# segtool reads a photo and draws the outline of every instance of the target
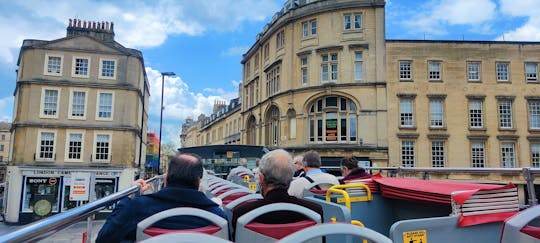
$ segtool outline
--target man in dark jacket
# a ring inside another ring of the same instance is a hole
[[[233,215],[232,220],[233,228],[235,228],[238,218],[252,210],[271,203],[291,203],[306,207],[320,214],[322,219],[323,210],[319,204],[291,196],[286,192],[292,179],[293,172],[292,159],[289,153],[282,149],[277,149],[266,154],[260,159],[259,183],[263,199],[254,202],[243,204],[233,209]],[[255,219],[255,222],[270,224],[274,224],[291,223],[301,221],[307,219],[303,214],[287,211],[278,211],[261,215]]]
[[[204,193],[198,191],[199,185],[203,172],[202,162],[199,156],[192,154],[181,154],[171,160],[165,178],[165,188],[155,193],[144,195],[131,199],[127,197],[119,201],[115,208],[99,232],[96,242],[111,242],[134,241],[136,234],[136,227],[139,222],[152,215],[165,210],[178,207],[192,207],[202,209],[216,214],[226,219],[225,213],[220,209],[218,205],[206,197]],[[202,227],[210,225],[212,223],[199,217],[187,216],[177,216],[157,222],[154,227],[173,229],[189,229]],[[149,187],[142,179],[135,182],[141,184],[141,191],[146,191]]]

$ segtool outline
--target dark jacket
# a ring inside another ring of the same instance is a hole
[[[322,208],[319,204],[305,200],[289,195],[286,189],[275,189],[271,190],[265,195],[263,199],[254,202],[243,204],[234,208],[232,220],[233,228],[234,230],[236,227],[236,223],[239,217],[257,208],[273,203],[291,203],[306,207],[316,212],[321,215],[321,221],[323,218],[323,212]],[[289,211],[278,211],[261,215],[255,219],[255,222],[261,223],[272,224],[291,223],[305,220],[308,218],[302,214]]]
[[[295,170],[293,177],[303,177],[305,176],[305,172],[304,169],[300,169],[296,171]]]
[[[372,176],[367,172],[366,172],[364,168],[360,168],[359,166],[359,168],[355,168],[351,170],[349,174],[343,178],[339,180],[340,184],[344,184],[348,182],[347,181],[351,180],[355,180],[360,179],[370,178]]]
[[[156,213],[169,209],[179,207],[191,207],[203,209],[216,214],[226,219],[225,213],[220,209],[218,205],[209,199],[200,191],[186,188],[169,186],[155,193],[140,196],[133,199],[127,198],[121,199],[107,219],[100,231],[96,240],[97,243],[102,242],[110,242],[131,241],[135,240],[137,224],[144,219]],[[188,229],[202,227],[211,225],[210,222],[201,218],[189,216],[178,216],[160,221],[152,226],[161,228],[176,229]]]

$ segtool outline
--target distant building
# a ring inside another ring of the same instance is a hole
[[[539,78],[540,42],[385,40],[385,0],[323,0],[287,1],[257,36],[252,46],[243,56],[243,78],[239,93],[241,108],[237,113],[214,113],[191,126],[183,127],[184,146],[221,144],[225,141],[219,136],[214,136],[224,125],[238,122],[240,139],[239,144],[266,146],[272,148],[283,148],[295,154],[313,149],[319,151],[324,167],[338,170],[339,160],[342,156],[353,155],[365,163],[380,166],[426,167],[461,167],[494,168],[540,167],[540,83]],[[443,175],[445,178],[491,182],[514,182],[524,188],[524,178],[504,175],[479,176]]]
[[[8,168],[7,206],[5,210],[5,221],[13,223],[26,223],[76,207],[83,202],[70,200],[70,187],[73,173],[88,173],[95,177],[95,197],[100,198],[128,187],[143,166],[146,152],[145,141],[149,90],[142,52],[125,47],[114,40],[113,23],[76,20],[69,20],[66,37],[50,41],[44,40],[24,40],[20,50],[15,95],[15,106],[12,132],[13,146]]]
[[[159,152],[160,141],[158,136],[157,136],[155,132],[148,132],[147,135],[147,146],[146,153],[145,172],[145,176],[148,177],[152,177],[152,175],[154,175],[158,174],[158,170]]]
[[[4,122],[0,122],[0,183],[4,182],[6,169],[6,166],[9,160],[9,156],[11,137],[11,133],[10,131],[11,127],[11,123]]]

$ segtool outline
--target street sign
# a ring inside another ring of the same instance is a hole
[[[70,201],[89,201],[90,181],[91,174],[89,173],[71,173],[71,180],[72,178],[71,184],[70,193],[69,197]]]

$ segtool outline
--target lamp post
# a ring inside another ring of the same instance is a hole
[[[162,128],[163,112],[164,108],[163,104],[164,92],[164,80],[165,76],[173,76],[176,74],[173,72],[163,72],[161,73],[162,77],[162,81],[161,100],[161,104],[160,123],[159,144],[158,153],[158,160],[157,169],[158,175],[161,174],[161,169],[160,171],[161,163],[161,155],[162,135]]]

